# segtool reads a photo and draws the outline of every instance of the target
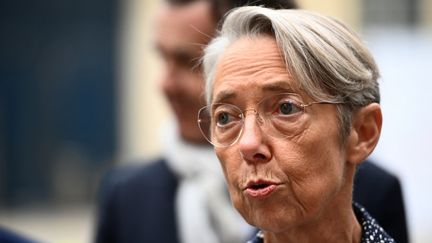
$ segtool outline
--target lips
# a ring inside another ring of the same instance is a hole
[[[252,197],[253,198],[263,198],[268,196],[275,191],[275,190],[279,184],[274,182],[262,180],[258,180],[256,181],[252,181],[248,182],[246,188],[245,186],[244,193],[248,196]]]

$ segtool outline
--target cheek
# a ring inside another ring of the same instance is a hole
[[[204,83],[203,77],[200,73],[196,72],[189,72],[184,74],[185,77],[184,90],[192,97],[203,99]]]
[[[237,183],[239,175],[238,174],[239,170],[238,167],[240,166],[240,162],[237,157],[233,150],[229,148],[215,148],[215,152],[221,164],[226,180],[230,186],[239,183]]]
[[[343,159],[338,140],[333,138],[337,137],[334,132],[331,132],[332,136],[328,136],[323,130],[317,133],[311,130],[305,131],[304,135],[278,148],[285,148],[277,153],[275,150],[275,159],[280,162],[280,167],[290,181],[291,189],[300,204],[304,206],[307,211],[316,211],[320,206],[326,204],[322,201],[330,200],[337,192],[340,188],[343,182],[343,170],[344,166]]]
[[[240,184],[242,179],[241,170],[241,159],[240,154],[231,148],[216,148],[215,151],[218,158],[221,164],[228,187],[231,198],[234,204],[238,201],[241,193],[241,188]]]

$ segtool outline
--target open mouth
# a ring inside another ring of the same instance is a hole
[[[278,184],[277,183],[262,181],[258,181],[256,182],[249,182],[246,187],[244,191],[247,195],[253,198],[262,198],[267,196],[271,194],[276,188]]]
[[[247,188],[250,188],[254,190],[264,189],[265,188],[269,186],[270,184],[263,183],[261,184],[256,184],[252,185],[249,187]]]

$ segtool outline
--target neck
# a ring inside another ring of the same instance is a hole
[[[323,212],[312,222],[289,229],[283,232],[264,232],[264,243],[288,243],[292,242],[301,243],[324,242],[345,243],[359,243],[361,239],[361,226],[356,217],[352,208],[352,186],[355,169],[353,166],[352,170],[348,169],[346,176],[347,180],[344,186],[335,198],[331,201]]]

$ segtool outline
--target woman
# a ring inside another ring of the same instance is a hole
[[[251,242],[281,243],[296,242],[394,242],[368,213],[364,208],[352,201],[353,178],[357,167],[374,149],[379,139],[382,122],[378,82],[379,72],[371,55],[356,35],[341,23],[331,18],[305,11],[293,10],[274,10],[257,7],[243,7],[230,13],[223,24],[220,35],[207,47],[204,58],[204,69],[206,77],[206,92],[208,105],[200,110],[198,119],[199,125],[204,135],[214,146],[224,172],[233,204],[247,222],[263,230]]]

